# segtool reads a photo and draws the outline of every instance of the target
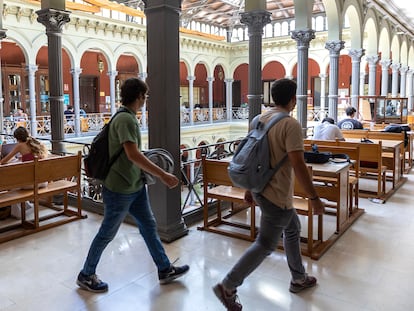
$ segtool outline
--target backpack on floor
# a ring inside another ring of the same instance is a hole
[[[120,113],[129,111],[124,108],[120,108],[117,112],[95,137],[92,142],[89,149],[89,153],[85,157],[83,161],[86,176],[96,179],[103,180],[105,179],[112,165],[123,151],[123,147],[110,159],[109,152],[109,131],[110,125],[113,119]]]
[[[268,139],[268,133],[269,129],[282,119],[289,116],[287,113],[276,113],[266,124],[260,121],[259,122],[260,115],[256,116],[252,122],[252,129],[244,139],[240,143],[228,167],[228,173],[232,181],[235,186],[249,190],[256,193],[262,192],[264,188],[286,159],[287,157],[287,153],[283,158],[275,167],[271,168],[270,153],[270,149]]]

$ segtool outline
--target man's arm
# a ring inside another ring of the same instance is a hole
[[[321,201],[313,185],[313,183],[308,171],[304,158],[303,151],[293,151],[288,153],[288,156],[295,173],[295,177],[299,182],[302,186],[308,197],[315,214],[319,215],[324,213],[324,205]]]
[[[138,148],[137,144],[132,142],[126,142],[122,145],[129,160],[134,163],[138,167],[156,177],[160,178],[162,182],[170,188],[173,188],[178,185],[178,178],[172,174],[165,171],[148,159]]]

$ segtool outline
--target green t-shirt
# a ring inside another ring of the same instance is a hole
[[[144,184],[141,177],[141,169],[131,162],[123,150],[118,158],[111,167],[110,171],[104,181],[105,187],[114,192],[125,194],[130,194],[138,191],[142,188]],[[109,137],[109,150],[111,158],[123,147],[123,143],[128,142],[132,142],[137,144],[139,149],[141,149],[141,136],[138,121],[134,112],[126,107],[123,107],[131,113],[125,112],[117,114],[110,124]]]

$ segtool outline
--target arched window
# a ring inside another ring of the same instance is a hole
[[[274,34],[275,38],[277,36],[281,36],[281,24],[279,23],[275,23],[274,26]]]
[[[265,27],[264,32],[264,37],[266,38],[270,38],[274,35],[273,34],[272,32],[273,28],[271,24],[267,24]]]
[[[289,33],[289,26],[287,21],[283,21],[285,22],[282,22],[281,27],[281,35],[283,36],[287,36]]]
[[[323,31],[325,30],[324,21],[324,17],[322,16],[317,16],[315,19],[315,28],[314,26],[315,31]]]

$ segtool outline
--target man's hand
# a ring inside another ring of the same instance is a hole
[[[171,189],[177,186],[179,182],[178,178],[174,175],[166,172],[160,178],[163,183],[168,187]]]
[[[244,201],[247,203],[251,205],[254,204],[256,205],[255,200],[254,202],[253,196],[251,192],[246,190],[244,197]]]
[[[310,203],[315,215],[323,215],[324,211],[325,211],[325,207],[324,203],[319,199],[321,198],[318,198],[314,200],[309,200]]]

